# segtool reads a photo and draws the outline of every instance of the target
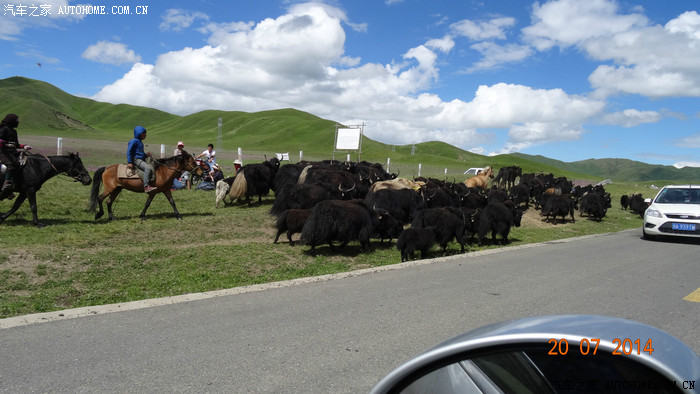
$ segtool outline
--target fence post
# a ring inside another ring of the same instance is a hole
[[[165,157],[165,146],[166,145],[162,144],[160,146],[160,157],[161,159]]]
[[[420,162],[418,165],[418,177],[422,176],[421,175],[421,171],[422,165]]]
[[[390,171],[390,158],[387,158],[387,165],[386,172],[389,173]]]
[[[303,161],[303,152],[301,149],[299,152],[299,160],[300,162]]]
[[[62,137],[58,137],[57,140],[57,155],[62,155]]]
[[[238,147],[238,159],[241,163],[240,162],[241,166],[243,165],[242,158],[242,148],[240,147]]]

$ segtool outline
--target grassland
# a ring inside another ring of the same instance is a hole
[[[267,213],[273,200],[272,195],[259,206],[236,205],[215,209],[213,191],[183,190],[173,193],[184,221],[174,219],[171,208],[162,195],[156,197],[148,212],[146,222],[137,218],[145,201],[145,195],[123,192],[114,206],[117,222],[96,221],[86,210],[89,188],[62,178],[52,178],[38,194],[39,217],[48,227],[39,229],[32,226],[30,209],[26,204],[0,226],[3,247],[0,253],[0,318],[77,307],[130,301],[227,288],[399,263],[401,257],[393,244],[373,242],[370,253],[362,253],[357,243],[351,243],[343,253],[333,253],[326,247],[317,248],[318,254],[313,257],[305,246],[290,247],[286,242],[272,244],[275,232],[272,219]],[[580,219],[573,223],[555,225],[543,222],[532,208],[523,220],[523,225],[513,230],[511,237],[514,245],[623,230],[641,226],[641,219],[615,204],[601,223]],[[614,196],[637,191],[649,196],[650,190],[642,185],[615,184],[607,186]],[[434,248],[432,256],[459,254],[459,246],[451,243],[445,252]],[[0,211],[6,211],[11,203],[0,201]],[[470,244],[467,251],[481,250],[479,246]]]
[[[162,195],[156,197],[143,223],[138,217],[146,199],[143,194],[123,192],[114,206],[117,222],[96,221],[86,210],[89,188],[59,177],[49,180],[38,194],[39,218],[49,226],[40,230],[32,226],[28,203],[0,226],[0,318],[69,308],[137,300],[227,288],[399,263],[400,257],[393,244],[374,242],[369,253],[362,253],[354,242],[341,254],[332,253],[325,247],[316,248],[319,253],[313,257],[305,246],[290,247],[286,242],[273,245],[273,220],[267,213],[274,197],[266,198],[261,206],[232,206],[214,209],[214,192],[184,190],[173,193],[184,221],[174,220],[171,208]],[[185,141],[188,151],[198,153],[217,138],[216,119],[222,118],[223,141],[217,148],[218,161],[230,175],[238,146],[242,148],[245,163],[258,162],[276,152],[290,152],[291,161],[297,161],[300,150],[308,161],[332,158],[335,122],[291,109],[253,113],[207,111],[182,117],[147,108],[108,104],[71,96],[46,83],[19,77],[0,80],[0,102],[6,112],[20,113],[20,142],[32,144],[38,153],[55,154],[57,138],[63,138],[63,152],[79,152],[89,170],[124,161],[124,150],[134,124],[144,124],[149,130],[146,149],[158,153],[162,143],[168,156],[178,140]],[[525,155],[480,156],[439,142],[417,143],[415,155],[409,146],[392,146],[364,138],[361,159],[385,164],[390,159],[390,171],[410,178],[419,175],[462,181],[467,167],[520,165],[524,172],[548,172],[571,179],[596,182],[610,176],[614,182],[605,188],[612,193],[614,206],[601,223],[584,219],[555,225],[541,222],[537,211],[531,209],[510,237],[516,245],[640,227],[642,219],[618,207],[619,195],[639,192],[650,198],[655,192],[648,186],[697,179],[694,173],[628,161],[592,162],[581,165]],[[433,250],[433,256],[459,254],[459,247],[451,244],[446,251]],[[631,176],[619,178],[615,175],[636,173],[659,174],[660,178]],[[12,201],[0,201],[0,213],[9,210]],[[480,250],[479,246],[471,244],[468,251]],[[345,153],[338,152],[336,158],[344,158]],[[360,158],[354,151],[352,160]]]

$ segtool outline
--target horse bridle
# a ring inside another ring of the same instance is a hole
[[[82,177],[86,174],[81,173],[79,169],[73,167],[68,170],[64,172],[76,182],[80,182]],[[46,159],[58,176],[62,172],[58,170],[51,161],[49,157],[43,154],[40,153],[35,155],[41,156]]]
[[[188,161],[184,164],[186,164],[185,171],[191,172],[198,167],[194,164],[190,164],[188,159]],[[183,171],[178,168],[170,167],[164,165],[164,167],[175,172],[181,172]],[[163,165],[161,161],[157,159],[153,159],[160,164]],[[190,157],[194,157],[191,154]],[[192,166],[189,169],[188,166]]]

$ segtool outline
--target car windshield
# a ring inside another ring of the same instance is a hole
[[[657,203],[682,204],[700,204],[700,189],[682,188],[668,188],[660,192],[655,201]]]

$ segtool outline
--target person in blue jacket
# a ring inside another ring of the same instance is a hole
[[[154,170],[150,164],[145,161],[146,157],[152,154],[144,152],[144,145],[142,141],[146,138],[147,132],[145,128],[141,126],[136,126],[134,129],[134,138],[129,141],[127,149],[127,164],[129,168],[133,168],[134,165],[144,171],[143,178],[144,190],[145,194],[157,188],[148,184],[152,173]]]

